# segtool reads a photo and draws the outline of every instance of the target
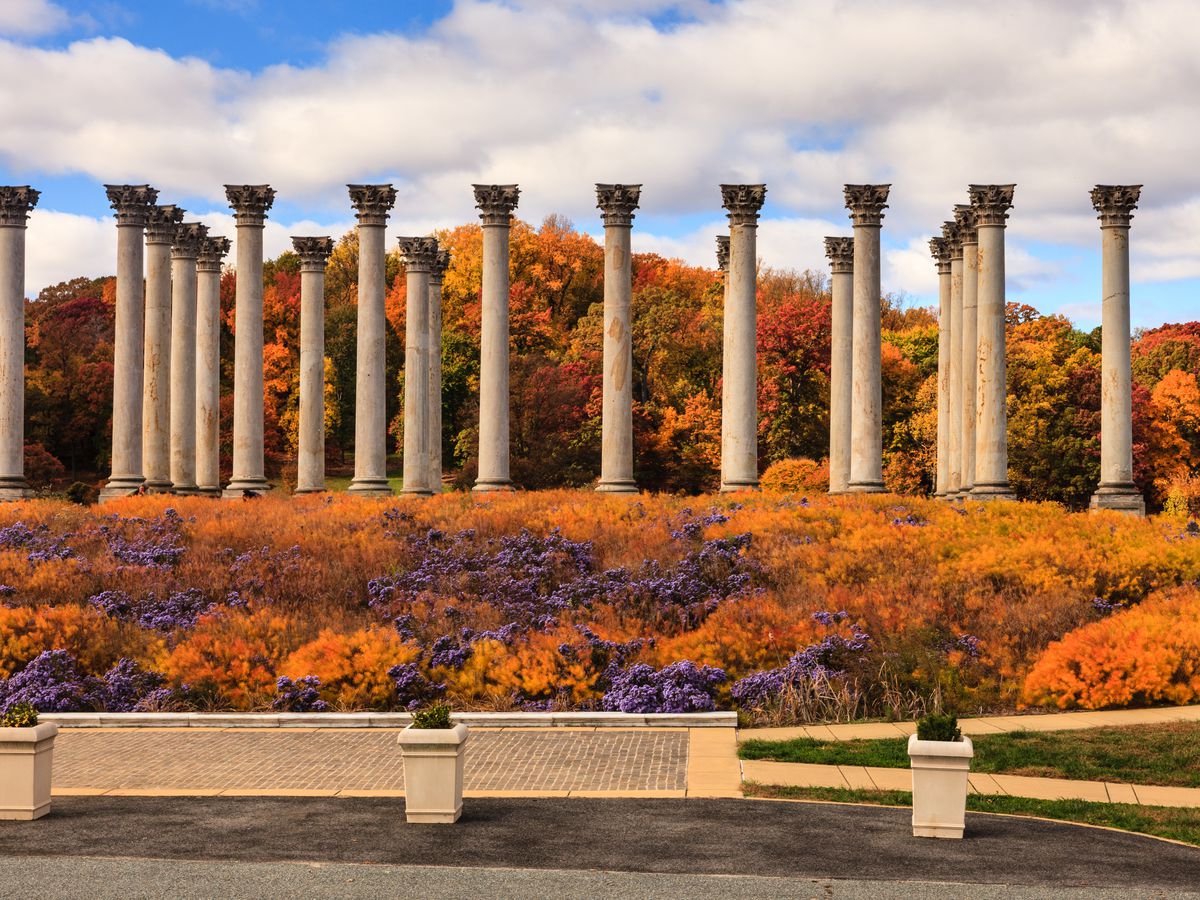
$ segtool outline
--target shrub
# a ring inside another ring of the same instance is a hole
[[[611,672],[609,689],[603,696],[602,709],[630,713],[687,713],[715,710],[715,693],[719,685],[727,681],[727,675],[722,670],[707,666],[698,667],[690,661],[683,660],[657,671],[647,664],[638,664]]]
[[[439,703],[412,712],[412,729],[448,729],[452,727],[451,718],[451,707],[444,703]]]
[[[962,737],[956,716],[944,713],[930,713],[917,720],[917,736],[919,740],[938,741],[960,741]]]
[[[760,479],[760,486],[764,492],[780,494],[785,493],[815,495],[827,493],[829,488],[829,464],[827,459],[816,461],[809,459],[797,458],[780,460],[770,465],[763,473]]]
[[[0,727],[35,727],[38,723],[38,714],[36,708],[30,703],[26,701],[20,701],[9,707],[0,718]]]
[[[418,651],[414,646],[403,641],[391,628],[375,627],[344,634],[330,629],[322,630],[317,638],[302,645],[286,658],[280,668],[280,673],[291,678],[315,677],[319,682],[321,697],[345,708],[366,708],[387,709],[396,705],[396,683],[389,670],[417,659]]]

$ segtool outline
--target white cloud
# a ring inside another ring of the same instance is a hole
[[[58,5],[47,0],[4,0],[0,5],[0,35],[24,37],[39,36],[59,31],[70,24],[71,16]]]

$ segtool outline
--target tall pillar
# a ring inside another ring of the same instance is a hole
[[[354,468],[354,476],[348,490],[353,493],[370,496],[383,496],[392,494],[386,471],[387,449],[387,427],[385,279],[385,227],[389,210],[394,206],[396,191],[390,184],[372,185],[348,185],[351,201],[356,210],[359,239]]]
[[[172,490],[180,494],[198,494],[196,475],[196,410],[197,258],[207,234],[207,227],[197,222],[180,225],[171,252],[172,305],[170,367],[170,449],[169,468]]]
[[[726,280],[726,299],[723,320],[723,360],[721,493],[758,489],[757,422],[757,264],[756,235],[759,212],[765,200],[766,188],[763,184],[722,184],[722,204],[728,211],[730,226],[729,270]]]
[[[39,199],[39,192],[28,186],[0,186],[0,501],[21,499],[31,495],[24,474],[24,463],[25,253],[27,218]]]
[[[142,410],[142,454],[145,490],[156,493],[170,490],[170,381],[172,290],[171,248],[184,214],[183,210],[173,205],[163,205],[152,208],[145,230],[145,295]]]
[[[509,236],[511,216],[518,203],[519,189],[517,185],[478,185],[473,185],[476,205],[480,210],[483,235],[482,253],[480,406],[478,472],[473,491],[512,491],[510,474],[509,383]]]
[[[429,441],[427,451],[429,473],[426,481],[433,493],[440,493],[442,489],[443,460],[442,455],[442,329],[443,325],[442,302],[443,277],[450,264],[450,255],[448,250],[439,249],[429,277],[429,384],[428,389],[429,407],[427,415]]]
[[[235,311],[235,360],[234,383],[233,456],[232,478],[221,495],[224,499],[236,499],[271,488],[265,477],[264,456],[263,323],[263,227],[276,193],[269,185],[225,185],[227,198],[235,213],[237,239]]]
[[[100,495],[101,502],[135,493],[143,485],[142,454],[143,321],[143,232],[152,207],[157,198],[157,191],[147,185],[105,185],[107,196],[116,213],[117,241],[111,475]]]
[[[970,185],[971,206],[975,209],[978,244],[978,287],[977,291],[978,345],[975,476],[971,499],[1015,499],[1007,478],[1006,344],[1005,251],[1004,247],[1005,223],[1012,203],[1015,184],[1003,185]]]
[[[327,261],[333,249],[333,241],[329,236],[315,237],[293,237],[292,242],[301,264],[299,424],[296,495],[325,491],[324,332],[324,280]]]
[[[882,468],[881,300],[880,271],[880,230],[891,185],[846,185],[844,189],[846,206],[850,210],[854,233],[853,310],[853,414],[851,444],[851,476],[847,491],[854,493],[879,493],[885,491]]]
[[[1098,185],[1091,192],[1092,204],[1099,214],[1102,238],[1102,386],[1101,409],[1101,467],[1099,488],[1091,499],[1091,509],[1109,509],[1145,516],[1145,504],[1142,496],[1133,482],[1132,439],[1129,252],[1128,239],[1132,213],[1139,201],[1141,185]]]
[[[929,243],[931,253],[936,261],[939,285],[937,412],[937,436],[935,497],[945,498],[948,492],[949,476],[949,403],[951,344],[949,332],[952,326],[951,297],[951,261],[949,245],[944,237],[933,237]]]
[[[230,250],[231,242],[226,237],[206,237],[198,253],[196,265],[197,292],[196,333],[196,390],[195,394],[196,480],[199,493],[212,496],[220,496],[220,284],[223,259]]]
[[[433,237],[405,237],[399,239],[400,251],[406,270],[406,331],[405,335],[403,493],[428,496],[435,493],[429,481],[431,473],[429,454],[431,439],[429,420],[431,337],[429,322],[429,293],[430,273],[437,262],[438,244]]]
[[[961,445],[962,459],[960,477],[961,489],[964,495],[973,490],[975,471],[977,348],[978,246],[974,209],[968,205],[955,205],[955,221],[958,226],[961,239],[963,260],[962,283],[962,346],[961,350],[962,400],[962,430]]]
[[[962,368],[963,276],[963,254],[960,230],[955,222],[950,221],[943,223],[943,234],[950,256],[950,302],[951,312],[949,321],[950,359],[949,364],[948,461],[947,499],[960,499],[962,495],[963,374]]]
[[[854,239],[849,237],[825,237],[825,250],[831,266],[831,312],[829,484],[829,493],[834,494],[846,493],[850,480],[851,456],[852,382],[853,354],[853,303]]]
[[[632,399],[631,301],[632,296],[631,233],[634,210],[638,207],[641,185],[597,184],[597,207],[601,210],[605,233],[602,400],[602,448],[601,473],[597,491],[617,493],[638,493],[634,470]]]

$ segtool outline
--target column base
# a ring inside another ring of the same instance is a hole
[[[220,497],[222,490],[219,486],[198,486],[197,493],[202,496],[215,497]]]
[[[1144,497],[1134,484],[1114,484],[1106,485],[1102,484],[1091,498],[1089,510],[1093,511],[1104,510],[1111,510],[1144,517],[1146,513]]]
[[[847,486],[846,493],[886,493],[886,486],[881,482],[852,482]]]
[[[382,476],[368,476],[359,478],[355,476],[346,492],[360,496],[373,497],[390,496],[394,493],[386,477]]]
[[[293,490],[293,495],[306,495],[320,493],[327,493],[328,489],[323,485],[319,486],[312,486],[298,487]]]
[[[252,477],[237,478],[230,482],[221,493],[221,498],[227,500],[250,499],[273,489],[263,476],[250,476]]]
[[[99,502],[106,502],[123,497],[131,496],[139,493],[144,483],[144,477],[139,475],[112,475],[109,481],[101,490],[99,494]]]
[[[760,483],[757,479],[751,480],[737,480],[727,479],[722,481],[719,491],[721,493],[751,492],[760,490]]]
[[[173,485],[169,480],[147,478],[143,483],[145,493],[150,493],[154,494],[171,492]]]
[[[479,479],[472,488],[472,492],[513,492],[515,489],[510,479]]]
[[[640,492],[635,481],[631,479],[612,479],[610,480],[601,480],[596,486],[595,491],[603,493],[638,494]]]
[[[186,484],[184,485],[173,485],[171,492],[178,495],[185,496],[194,496],[200,493],[198,486],[194,484]]]
[[[0,478],[0,502],[15,501],[31,498],[34,494],[22,476],[18,476]]]
[[[972,489],[968,497],[963,498],[979,501],[1016,501],[1016,496],[1006,481],[1002,483],[988,483],[976,484]]]

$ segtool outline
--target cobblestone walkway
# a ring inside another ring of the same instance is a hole
[[[196,792],[260,791],[267,792],[393,792],[404,790],[403,759],[396,744],[397,731],[333,729],[204,730],[193,729],[67,729],[59,733],[54,750],[54,787],[56,793],[145,792],[181,791]],[[476,792],[607,792],[684,791],[688,785],[689,736],[686,729],[545,729],[473,730],[467,752],[465,789]]]

